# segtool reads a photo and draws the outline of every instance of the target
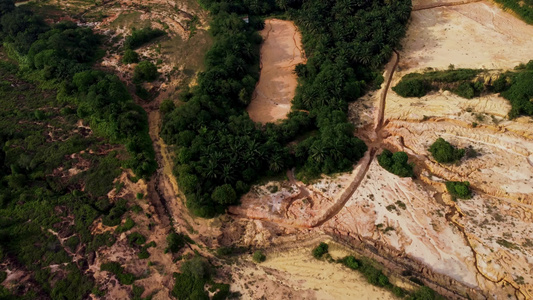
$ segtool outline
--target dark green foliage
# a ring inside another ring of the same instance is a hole
[[[463,182],[457,181],[449,181],[447,182],[446,183],[446,187],[448,191],[452,196],[455,200],[455,198],[466,199],[470,199],[472,196],[469,186],[471,184],[467,181]]]
[[[212,199],[216,202],[223,205],[228,205],[235,204],[235,203],[237,199],[236,193],[232,186],[228,184],[226,184],[215,188],[211,196]]]
[[[72,236],[72,237],[66,240],[65,242],[65,246],[67,246],[70,250],[71,252],[76,253],[76,249],[80,241],[79,237],[75,236]]]
[[[186,243],[186,239],[184,234],[178,234],[174,232],[172,232],[167,236],[166,240],[168,245],[167,248],[170,252],[175,253],[179,252],[185,245]]]
[[[116,153],[112,152],[105,158],[100,160],[97,165],[84,172],[81,176],[86,176],[86,180],[85,190],[89,193],[94,197],[98,197],[105,196],[113,187],[113,182],[116,177],[120,175],[121,171],[119,167],[119,161],[116,157]]]
[[[171,112],[176,108],[174,101],[173,101],[169,99],[166,99],[162,101],[160,107],[160,111],[163,115]]]
[[[139,55],[134,50],[130,49],[126,49],[123,56],[122,61],[124,64],[128,64],[135,63],[139,62]]]
[[[484,89],[484,85],[478,86],[471,82],[483,70],[467,69],[450,69],[452,70],[440,71],[434,71],[422,73],[413,73],[405,75],[402,79],[396,86],[392,88],[397,94],[403,97],[421,97],[425,95],[430,91],[442,89],[450,90],[458,95],[469,99],[480,93]]]
[[[131,285],[136,279],[134,275],[125,271],[123,267],[117,262],[107,262],[109,263],[105,263],[101,264],[100,270],[103,271],[107,271],[114,274],[122,285]]]
[[[413,169],[413,165],[408,162],[408,155],[404,152],[397,152],[393,154],[390,150],[384,149],[382,153],[377,157],[379,163],[383,168],[392,173],[401,177],[414,177]]]
[[[138,286],[134,284],[132,287],[132,299],[135,300],[140,300],[143,293],[144,293],[145,289],[144,287],[140,286]]]
[[[124,47],[127,49],[134,49],[139,47],[149,42],[158,37],[165,35],[164,31],[158,29],[154,29],[147,27],[139,30],[133,29],[131,35],[125,38]]]
[[[204,0],[200,2],[213,13],[209,31],[215,40],[205,59],[206,70],[198,75],[198,86],[181,93],[180,98],[184,104],[176,108],[170,107],[165,114],[161,134],[167,143],[177,145],[176,166],[174,170],[178,183],[186,196],[188,208],[196,215],[208,217],[224,211],[225,206],[235,203],[231,187],[237,199],[248,190],[250,185],[264,175],[275,175],[293,167],[298,167],[298,178],[306,180],[317,178],[320,174],[347,171],[363,156],[368,147],[354,135],[354,128],[346,116],[349,101],[355,100],[380,81],[378,68],[387,61],[405,32],[405,26],[410,15],[411,4],[410,0],[392,1],[369,1],[352,6],[347,2],[327,2],[316,0],[303,2],[290,0],[254,2],[249,0],[235,1]],[[260,35],[255,31],[265,26],[257,15],[275,11],[287,11],[287,16],[295,21],[303,35],[304,46],[308,59],[307,64],[297,66],[299,85],[293,105],[296,111],[289,114],[289,118],[277,124],[258,125],[251,121],[245,110],[250,101],[258,79]],[[250,23],[243,22],[240,14],[249,15]],[[296,140],[296,145],[288,144]]]
[[[463,157],[465,153],[465,149],[458,149],[442,138],[439,138],[430,146],[429,151],[437,162],[442,163],[453,163],[459,161]]]
[[[135,224],[135,222],[129,217],[128,217],[125,222],[117,227],[115,231],[116,233],[120,233],[125,232],[133,228]]]
[[[141,234],[137,232],[133,232],[127,236],[129,246],[135,246],[135,245],[139,246],[143,245],[146,241],[146,237],[145,237]]]
[[[253,261],[257,263],[260,263],[265,261],[266,259],[265,253],[264,255],[263,252],[258,250],[259,251],[255,251],[253,255]]]
[[[425,96],[431,89],[431,85],[425,80],[415,78],[411,79],[405,79],[405,75],[400,82],[395,86],[391,89],[399,95],[403,97],[417,97],[419,98]]]
[[[353,256],[347,256],[340,260],[341,263],[347,267],[354,270],[358,269],[360,265],[360,262]]]
[[[327,253],[328,253],[328,249],[329,247],[327,243],[321,242],[317,247],[313,249],[312,253],[315,258],[318,259],[322,258],[323,255]]]
[[[4,271],[0,271],[0,283],[2,283],[7,277],[7,273]]]
[[[109,226],[115,226],[120,224],[122,215],[127,211],[126,202],[126,201],[122,199],[117,202],[110,210],[108,214],[103,217],[102,222],[104,225]]]
[[[157,70],[157,67],[152,63],[148,61],[142,61],[137,66],[136,65],[134,70],[133,81],[136,82],[149,81],[153,81],[158,78],[159,74]]]
[[[180,269],[182,273],[175,273],[175,284],[171,294],[178,299],[209,299],[207,293],[204,289],[205,284],[210,277],[211,272],[209,263],[204,258],[196,256],[190,260],[184,262]]]
[[[533,1],[531,0],[496,0],[497,3],[499,3],[503,4],[503,6],[512,10],[517,14],[526,22],[529,24],[533,24]]]
[[[517,73],[519,74],[511,74],[511,80],[510,87],[506,90],[501,93],[502,96],[510,101],[512,108],[509,114],[509,118],[513,119],[521,115],[533,116],[533,102],[530,100],[533,99],[533,71],[528,70]]]
[[[442,300],[447,299],[442,296],[436,293],[435,291],[428,287],[424,286],[422,286],[410,295],[409,300]]]

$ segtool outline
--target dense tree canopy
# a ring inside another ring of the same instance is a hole
[[[178,146],[175,171],[180,187],[186,195],[188,206],[198,215],[209,216],[234,202],[230,186],[237,197],[248,191],[250,185],[262,175],[279,173],[296,166],[301,180],[316,178],[322,174],[349,170],[363,155],[367,148],[361,140],[355,137],[353,125],[348,122],[347,113],[348,102],[357,99],[369,88],[375,79],[382,80],[377,68],[387,61],[405,31],[405,26],[410,14],[411,2],[407,0],[352,3],[344,1],[308,1],[288,0],[266,1],[244,0],[240,1],[202,0],[202,4],[212,12],[210,32],[215,42],[206,55],[206,70],[198,76],[198,85],[181,98],[186,103],[165,114],[161,135],[167,142]],[[259,74],[259,49],[261,38],[256,30],[264,27],[257,15],[283,11],[299,25],[308,59],[307,64],[295,67],[300,80],[293,106],[295,110],[283,122],[261,126],[252,122],[245,110],[251,99]],[[239,14],[248,14],[250,23],[244,22]],[[304,134],[307,138],[291,143]]]

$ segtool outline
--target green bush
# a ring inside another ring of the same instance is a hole
[[[116,229],[115,232],[118,234],[125,232],[133,228],[135,224],[135,223],[129,216],[124,223],[124,224],[119,225]]]
[[[117,276],[117,278],[121,284],[126,285],[131,285],[136,279],[134,275],[130,273],[124,271],[124,268],[117,262],[107,262],[109,263],[105,263],[101,264],[100,270],[103,271],[107,271],[112,273]]]
[[[253,261],[257,263],[260,263],[265,261],[266,260],[266,256],[262,253],[264,252],[257,250],[259,251],[255,251],[253,255]]]
[[[453,90],[454,93],[462,97],[467,99],[471,99],[474,97],[475,93],[474,89],[471,83],[469,82],[462,82],[457,88]]]
[[[139,55],[134,50],[130,49],[126,49],[123,56],[122,61],[124,64],[128,64],[135,63],[139,62]]]
[[[164,31],[158,29],[154,29],[147,27],[139,30],[133,29],[131,35],[125,38],[124,47],[127,49],[134,49],[139,47],[145,44],[158,37],[165,35]]]
[[[448,191],[452,196],[454,198],[466,199],[470,199],[472,196],[470,189],[470,183],[467,181],[463,182],[455,181],[449,181],[445,184]]]
[[[156,80],[159,76],[159,74],[157,70],[157,67],[152,63],[148,61],[142,61],[137,66],[136,65],[134,70],[133,81],[135,82],[152,81]]]
[[[350,255],[351,256],[347,256],[340,260],[341,263],[347,267],[353,270],[359,269],[360,263],[355,257]]]
[[[406,80],[402,79],[397,85],[392,88],[397,94],[403,97],[417,97],[419,98],[424,96],[431,90],[431,86],[425,80],[419,79],[410,79]]]
[[[323,255],[327,253],[328,253],[328,249],[329,247],[327,243],[321,242],[317,247],[313,249],[312,253],[315,258],[318,259],[322,258]]]
[[[127,236],[128,242],[129,245],[132,246],[136,245],[139,246],[143,245],[146,241],[146,237],[145,237],[141,234],[137,232],[133,232]]]
[[[408,155],[404,152],[397,152],[393,154],[390,150],[384,149],[382,153],[378,157],[378,162],[383,168],[392,173],[401,177],[413,177],[414,175],[413,169],[413,165],[408,162]]]
[[[182,234],[178,234],[174,232],[171,232],[166,238],[168,246],[167,247],[168,250],[173,253],[177,253],[178,252],[185,246],[186,240],[185,236]]]
[[[439,138],[430,146],[429,151],[437,162],[442,163],[453,163],[459,161],[465,154],[465,149],[458,149],[442,138]]]

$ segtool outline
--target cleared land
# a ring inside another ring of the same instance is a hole
[[[264,41],[261,47],[261,66],[260,79],[256,87],[253,98],[247,109],[250,117],[253,121],[262,123],[273,122],[285,118],[290,111],[291,107],[291,102],[294,96],[297,83],[297,77],[294,73],[294,68],[297,64],[305,62],[301,46],[301,36],[293,22],[289,21],[274,19],[265,20],[265,27],[261,32]]]
[[[258,188],[251,192],[262,198],[263,206],[251,205],[250,198],[243,198],[243,206],[232,211],[238,215],[279,224],[279,228],[272,229],[271,225],[255,225],[256,237],[267,237],[271,242],[290,244],[289,239],[275,238],[281,234],[303,236],[310,232],[324,232],[347,239],[360,240],[379,248],[384,252],[407,257],[419,262],[424,281],[431,286],[452,287],[463,296],[468,295],[473,298],[504,298],[510,295],[520,299],[532,297],[533,280],[529,258],[532,254],[531,236],[533,159],[532,144],[533,130],[531,118],[524,117],[513,120],[505,118],[511,107],[506,100],[495,95],[467,100],[444,91],[430,94],[421,98],[402,98],[389,89],[384,102],[381,98],[386,88],[365,97],[353,106],[361,105],[374,113],[374,118],[364,115],[357,118],[358,135],[365,137],[371,147],[392,149],[407,152],[417,167],[418,180],[403,179],[386,172],[373,159],[364,178],[339,213],[313,230],[295,220],[309,220],[330,210],[343,196],[350,187],[349,175],[327,178],[306,186],[312,193],[306,198],[300,198],[295,187],[281,185],[280,191],[268,195],[268,189]],[[508,70],[532,59],[533,27],[500,9],[497,5],[484,1],[461,4],[449,1],[413,1],[414,11],[400,57],[400,61],[392,80],[391,88],[406,74],[423,71],[427,68],[447,69],[451,63],[457,68],[484,68],[491,70],[488,75]],[[461,148],[472,146],[480,154],[457,165],[442,165],[435,162],[427,150],[430,144],[440,136]],[[474,199],[454,202],[446,191],[444,181],[469,180],[474,190]],[[373,131],[381,126],[380,115],[384,104],[382,131]],[[438,290],[451,298],[461,298],[444,290]],[[247,239],[253,239],[253,234],[247,231]],[[264,221],[254,221],[261,224],[270,224]]]

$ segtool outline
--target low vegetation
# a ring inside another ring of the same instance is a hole
[[[466,69],[450,69],[452,70],[440,71],[433,71],[422,73],[413,73],[405,75],[397,85],[392,88],[397,94],[403,97],[420,97],[425,96],[428,92],[442,89],[451,91],[465,98],[469,99],[480,94],[484,87],[483,83],[475,82],[471,82],[484,70]]]
[[[126,37],[124,44],[125,49],[135,49],[145,44],[150,42],[156,38],[166,35],[164,31],[157,29],[153,29],[148,27],[141,29],[133,29],[130,36]]]
[[[95,235],[90,229],[101,219],[104,225],[115,226],[123,223],[119,231],[128,231],[133,223],[122,220],[130,207],[127,198],[110,202],[106,194],[114,188],[113,180],[127,168],[131,168],[138,178],[149,178],[156,168],[155,157],[148,131],[147,116],[143,109],[134,103],[124,85],[116,76],[92,69],[94,62],[102,56],[101,39],[88,28],[82,28],[71,22],[65,22],[49,25],[25,7],[16,7],[12,1],[2,1],[0,8],[0,39],[3,46],[0,50],[0,204],[0,260],[13,262],[26,274],[29,281],[17,283],[11,291],[1,290],[1,297],[11,297],[15,299],[81,299],[89,297],[90,291],[98,291],[91,274],[84,271],[89,265],[87,258],[102,247],[111,247],[116,240],[114,231]],[[103,267],[115,273],[122,282],[132,282],[131,277],[113,263]],[[57,237],[69,237],[63,242]]]
[[[259,250],[254,252],[253,257],[252,257],[254,262],[259,263],[264,262],[266,259],[266,255],[261,251]]]
[[[454,163],[460,160],[465,154],[466,149],[458,149],[442,138],[439,138],[430,146],[429,151],[437,162],[446,164],[450,163]]]
[[[361,273],[369,283],[375,286],[384,288],[392,292],[396,296],[400,298],[412,300],[443,300],[444,298],[428,287],[422,286],[414,291],[410,292],[399,287],[391,283],[386,275],[377,267],[377,263],[367,258],[358,259],[352,255],[351,255],[335,260],[331,259],[328,261],[339,263],[352,270],[355,270]],[[328,253],[328,244],[321,242],[313,251],[313,256],[318,259]]]
[[[328,252],[329,245],[323,242],[321,242],[317,247],[313,249],[312,253],[315,258],[318,259],[322,258],[325,255],[323,254],[327,254]]]
[[[400,177],[414,177],[413,167],[413,163],[408,163],[408,155],[404,152],[397,152],[393,153],[385,148],[382,153],[377,157],[379,165],[388,171]]]
[[[123,267],[117,262],[107,262],[109,263],[105,263],[101,264],[100,270],[103,271],[107,271],[115,275],[121,284],[127,285],[131,285],[136,279],[134,275],[125,271]]]
[[[152,63],[148,61],[142,61],[136,66],[135,67],[133,77],[133,81],[137,83],[148,81],[148,82],[156,80],[159,76],[159,74],[156,66]]]
[[[533,96],[533,60],[526,64],[522,64],[516,67],[514,71],[501,74],[496,80],[485,82],[481,79],[474,79],[484,70],[463,69],[406,74],[401,80],[393,89],[398,94],[403,97],[421,97],[425,95],[430,91],[445,90],[449,90],[457,95],[467,99],[490,93],[500,93],[500,95],[510,101],[512,108],[508,115],[511,120],[522,115],[533,116],[533,104],[530,100]]]
[[[123,56],[122,61],[125,64],[138,63],[139,61],[139,57],[138,53],[131,49],[126,49]]]
[[[452,198],[455,199],[459,198],[460,199],[468,199],[472,198],[472,196],[470,188],[470,183],[467,181],[463,182],[457,181],[447,181],[445,185]]]
[[[526,22],[533,25],[533,1],[531,0],[495,0],[495,2],[502,4],[504,7],[510,9]]]

